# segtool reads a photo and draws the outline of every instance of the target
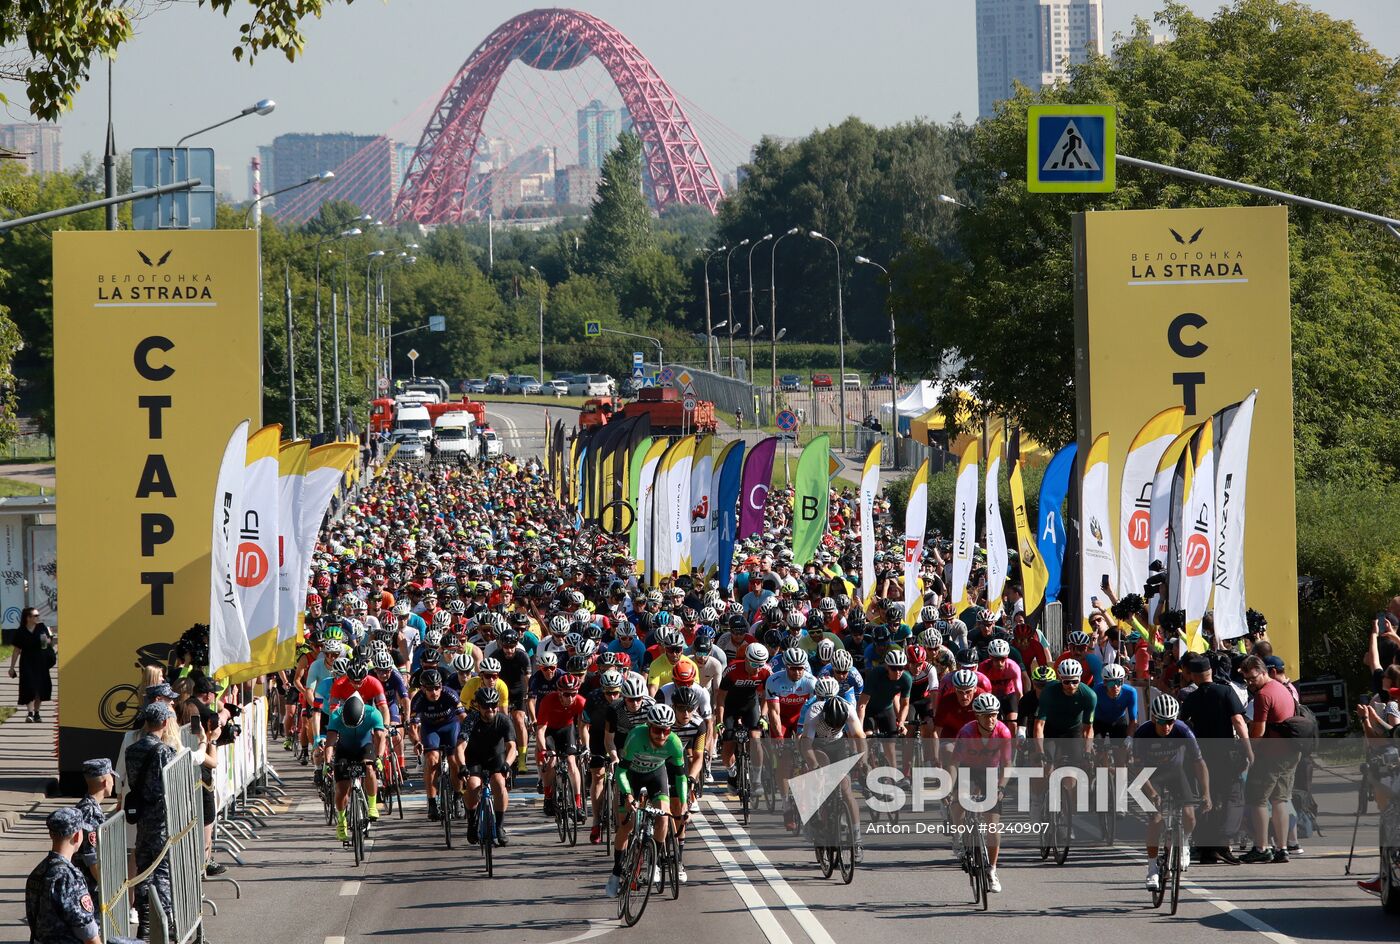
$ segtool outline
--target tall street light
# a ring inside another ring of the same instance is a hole
[[[401,251],[392,259],[386,262],[381,269],[381,276],[384,280],[385,298],[386,373],[392,385],[392,341],[393,337],[392,318],[392,276],[384,276],[384,269],[390,269],[399,265],[411,265],[416,263],[417,258],[406,251]],[[418,249],[418,244],[411,243],[409,249]]]
[[[847,432],[844,337],[844,321],[842,281],[839,246],[832,240],[819,232],[813,230],[808,232],[810,237],[830,244],[835,252],[836,266],[836,284],[838,327],[838,337],[840,384],[839,395],[841,450],[844,454],[847,447]]]
[[[371,318],[371,306],[373,293],[371,279],[371,271],[375,260],[385,258],[387,250],[379,249],[366,254],[365,297],[365,327],[364,332],[367,345],[372,345],[369,350],[370,368],[366,375],[366,386],[369,391],[371,400],[377,395],[376,380],[379,375],[377,361],[379,346],[376,332],[372,329]]]
[[[718,253],[726,251],[727,247],[723,245],[713,250],[707,250],[703,249],[697,250],[705,256],[704,263],[705,299],[707,370],[713,373],[715,368],[713,350],[711,346],[714,328],[711,322],[711,303],[710,282],[708,274],[708,265],[711,257]]]
[[[866,257],[857,255],[854,261],[859,264],[872,266],[884,274],[887,285],[887,305],[890,315],[891,371],[890,375],[891,397],[891,447],[893,467],[897,471],[900,467],[899,453],[897,444],[898,424],[897,401],[897,386],[896,329],[894,311],[889,297],[892,293],[892,283],[890,282],[888,269]]]
[[[322,358],[323,346],[320,281],[322,248],[326,243],[361,235],[360,228],[349,228],[337,234],[323,237],[316,243],[314,251],[316,259],[315,274],[315,321],[317,433],[324,433],[323,376]]]
[[[730,262],[733,252],[739,248],[750,243],[749,239],[745,238],[726,252],[726,291],[728,311],[727,324],[734,325],[734,317],[732,301],[732,290],[730,274]],[[733,363],[732,338],[733,332],[731,328],[731,337],[729,367],[729,374],[731,378],[735,376]]]
[[[539,380],[542,386],[544,383],[544,338],[543,333],[544,323],[545,281],[543,275],[535,266],[531,265],[529,269],[535,273],[540,283],[538,316],[539,338]]]
[[[748,325],[749,331],[749,348],[747,368],[750,374],[749,380],[752,384],[752,374],[754,362],[754,345],[756,333],[754,325],[754,291],[752,265],[753,251],[762,243],[773,240],[773,234],[769,232],[756,241],[750,248],[748,254],[748,289],[749,311]]]
[[[777,409],[776,343],[786,332],[786,328],[779,331],[777,327],[776,306],[775,259],[777,245],[784,239],[801,232],[800,227],[792,227],[774,240],[770,252],[770,320],[773,330],[770,336],[770,382],[771,406],[772,412],[776,417]]]
[[[239,113],[220,121],[187,134],[178,139],[170,154],[171,174],[171,179],[174,180],[174,170],[176,163],[176,153],[183,143],[199,135],[218,128],[231,122],[250,115],[267,115],[275,109],[277,103],[270,99],[263,99],[243,109]],[[176,203],[172,199],[171,206],[171,226],[176,225]]]

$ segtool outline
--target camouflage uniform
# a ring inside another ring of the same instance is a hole
[[[88,885],[90,893],[95,897],[98,892],[98,884],[95,876],[98,864],[97,843],[97,832],[105,820],[105,815],[99,803],[90,796],[84,796],[73,808],[82,818],[83,841],[78,850],[74,855],[73,861],[83,873]]]
[[[67,944],[87,941],[99,935],[95,904],[80,870],[67,858],[57,852],[50,852],[28,877],[25,887],[25,909],[32,942],[36,944]],[[47,819],[48,831],[53,838],[69,837],[83,829],[84,821],[77,809],[65,808],[51,813]]]
[[[162,769],[176,757],[176,750],[163,742],[154,734],[148,732],[127,748],[126,763],[132,792],[140,790],[141,814],[137,827],[134,853],[137,872],[144,872],[160,856],[168,838]],[[169,857],[164,857],[147,880],[136,886],[136,907],[141,931],[149,928],[149,901],[147,886],[153,887],[169,920],[172,912],[172,892]],[[147,936],[139,931],[137,936]]]

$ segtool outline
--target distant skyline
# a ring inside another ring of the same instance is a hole
[[[227,20],[193,4],[171,4],[141,21],[137,38],[123,48],[114,68],[114,120],[119,150],[168,144],[183,135],[236,113],[259,98],[274,98],[278,109],[266,117],[248,117],[200,137],[193,143],[215,149],[218,164],[229,167],[236,196],[245,194],[247,161],[278,134],[297,132],[387,133],[406,144],[416,144],[428,111],[474,48],[501,23],[540,4],[499,0],[390,0],[362,3],[337,4],[306,24],[306,49],[294,64],[277,53],[265,53],[252,68],[231,59],[242,5]],[[576,6],[611,23],[637,46],[679,95],[721,128],[729,143],[756,143],[764,134],[796,138],[854,115],[879,126],[921,117],[944,122],[959,114],[970,123],[977,117],[975,0],[881,0],[858,7],[842,0],[772,0],[759,4],[719,0],[700,6],[630,0],[599,0]],[[64,162],[72,167],[87,152],[99,158],[105,137],[107,85],[105,62],[100,62],[62,120]],[[1332,16],[1354,21],[1367,41],[1387,56],[1400,56],[1400,3],[1365,0],[1316,0],[1310,5]],[[1103,0],[1106,36],[1129,31],[1134,17],[1151,17],[1163,0]],[[22,87],[0,85],[12,104],[0,123],[28,120]],[[1202,16],[1221,7],[1221,0],[1186,0]]]

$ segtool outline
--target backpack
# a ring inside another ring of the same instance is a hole
[[[1319,745],[1319,726],[1314,712],[1295,699],[1295,714],[1282,722],[1273,723],[1269,726],[1281,738],[1295,741],[1301,754],[1308,755],[1316,751]]]

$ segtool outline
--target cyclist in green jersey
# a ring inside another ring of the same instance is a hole
[[[636,804],[635,790],[647,789],[649,805],[665,810],[673,787],[683,806],[688,798],[684,748],[680,740],[672,731],[676,721],[675,713],[670,706],[658,703],[648,706],[645,726],[634,727],[627,737],[617,764],[616,780],[619,793],[619,808],[613,869],[607,884],[607,894],[613,898],[619,893],[623,858],[626,852],[632,826],[632,812]],[[663,816],[656,819],[655,837],[658,844],[664,844],[669,819]],[[660,882],[659,867],[651,879]]]

